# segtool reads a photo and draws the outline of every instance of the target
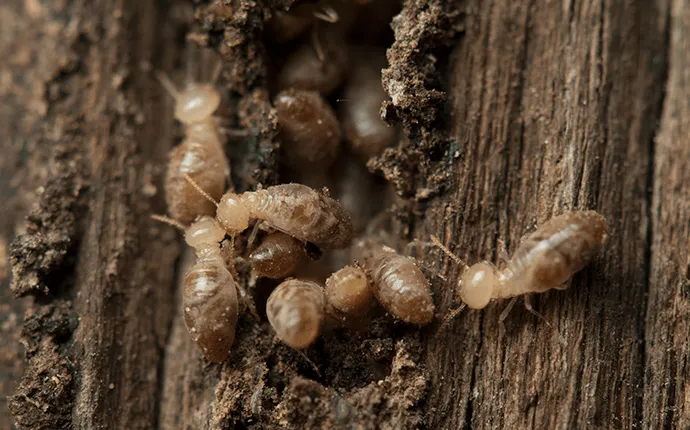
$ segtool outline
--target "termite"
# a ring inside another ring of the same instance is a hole
[[[380,303],[395,317],[405,322],[416,324],[427,324],[433,319],[435,308],[432,297],[429,283],[422,272],[412,260],[396,252],[392,249],[384,246],[375,251],[366,266],[368,274],[371,280],[374,294]]]
[[[214,206],[195,191],[185,179],[183,175],[189,175],[199,187],[215,199],[219,198],[225,189],[230,173],[229,163],[222,147],[222,141],[213,117],[221,102],[221,95],[213,86],[221,69],[218,67],[210,84],[191,83],[184,91],[179,91],[165,74],[158,75],[162,84],[175,100],[175,118],[184,124],[185,132],[185,140],[170,151],[169,160],[165,182],[165,195],[168,211],[175,220],[184,224],[190,223],[198,216],[205,215],[212,216],[215,210]]]
[[[277,78],[277,84],[278,90],[297,89],[317,92],[323,95],[329,95],[343,83],[348,73],[349,51],[346,43],[339,37],[335,37],[333,33],[327,33],[326,40],[322,43],[318,38],[317,33],[313,33],[313,46],[305,44],[298,48],[288,56]]]
[[[500,317],[501,322],[505,319],[518,296],[525,295],[525,306],[529,311],[542,318],[530,305],[527,294],[542,293],[552,289],[561,290],[567,288],[567,283],[575,273],[585,267],[602,247],[607,237],[607,227],[606,218],[594,211],[572,211],[552,218],[523,239],[515,254],[507,262],[505,269],[501,270],[491,263],[486,261],[475,264],[466,269],[462,276],[459,284],[458,293],[464,304],[473,309],[481,309],[487,306],[491,300],[513,298]],[[435,237],[431,236],[432,241],[456,262],[466,267],[467,266]],[[457,314],[458,310],[452,313]]]
[[[226,359],[231,349],[234,340],[236,324],[238,319],[238,300],[237,291],[239,287],[225,265],[219,244],[225,237],[225,231],[215,219],[204,215],[187,228],[171,219],[154,215],[154,219],[170,224],[185,231],[185,242],[196,250],[196,264],[185,275],[182,299],[183,303],[185,323],[194,341],[208,360],[219,363]]]
[[[217,205],[216,218],[230,236],[235,236],[248,228],[250,218],[257,218],[269,227],[283,232],[305,242],[310,242],[321,248],[340,249],[349,246],[353,236],[353,228],[351,219],[338,202],[323,193],[301,184],[282,184],[255,191],[249,191],[239,194],[227,192],[218,203],[197,186],[189,176],[184,176],[196,189]]]
[[[305,244],[299,240],[291,236],[281,232],[275,232],[266,236],[258,247],[250,254],[249,259],[256,274],[261,277],[265,277],[277,279],[286,277],[294,273],[295,269],[301,264],[308,260],[308,256],[305,250]]]
[[[372,307],[374,300],[371,284],[365,272],[362,268],[355,266],[346,266],[331,275],[325,282],[326,313],[340,324],[347,324],[361,319],[367,315]]]
[[[355,152],[365,159],[378,155],[387,147],[394,143],[397,133],[396,128],[389,126],[381,118],[380,111],[382,103],[389,98],[381,85],[381,71],[385,66],[385,53],[372,50],[359,49],[357,53],[358,62],[355,66],[348,80],[343,96],[346,101],[340,105],[339,111],[346,137]]]
[[[280,136],[282,143],[282,156],[287,165],[296,169],[313,169],[316,164],[329,165],[335,157],[339,147],[341,138],[340,124],[331,106],[317,92],[291,89],[280,93],[275,97],[274,102],[280,127]]]
[[[268,24],[271,36],[279,43],[285,43],[295,39],[303,33],[318,20],[321,20],[330,23],[339,22],[339,14],[331,5],[325,4],[319,4],[303,3],[296,5],[286,12],[278,10]]]
[[[294,279],[290,279],[280,284],[269,296],[266,307],[266,311],[269,322],[276,332],[277,336],[292,348],[299,349],[304,349],[313,343],[319,335],[324,317],[324,296],[323,289],[316,283]]]

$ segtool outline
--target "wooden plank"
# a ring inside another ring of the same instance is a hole
[[[690,234],[690,125],[687,120],[690,109],[690,61],[687,56],[690,51],[690,1],[674,0],[670,9],[670,30],[669,69],[660,132],[655,140],[652,215],[652,237],[649,296],[645,331],[644,420],[642,428],[688,428],[690,424],[690,388],[687,383],[689,369],[690,339]]]
[[[484,258],[496,261],[501,240],[506,242],[509,253],[517,248],[520,238],[546,219],[568,209],[596,209],[609,219],[610,239],[593,264],[575,276],[569,291],[548,293],[538,299],[538,308],[553,328],[521,309],[513,310],[502,328],[497,319],[505,304],[493,304],[485,312],[468,311],[447,331],[431,342],[427,362],[437,389],[430,394],[430,419],[434,428],[456,428],[469,425],[473,428],[630,428],[641,424],[643,403],[640,388],[644,363],[644,322],[650,212],[648,186],[652,164],[652,143],[663,90],[666,22],[665,3],[641,6],[625,1],[537,2],[525,3],[485,2],[468,7],[466,36],[456,49],[453,88],[455,135],[464,151],[455,167],[454,196],[438,206],[435,219],[419,232],[422,237],[439,230],[462,258],[472,262]],[[438,294],[449,307],[453,289],[452,282],[438,286]],[[457,279],[457,269],[443,270],[449,279]]]

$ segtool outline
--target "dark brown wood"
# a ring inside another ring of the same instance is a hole
[[[13,259],[13,293],[37,298],[13,299],[0,263],[0,396],[10,396],[8,409],[0,407],[0,429],[21,428],[303,428],[684,428],[690,426],[690,397],[686,388],[690,335],[690,125],[690,0],[553,2],[407,0],[394,28],[396,37],[383,85],[394,98],[383,110],[387,119],[401,122],[411,140],[372,163],[406,195],[395,208],[401,250],[414,237],[423,242],[415,250],[431,280],[439,317],[459,304],[454,288],[462,268],[424,243],[434,233],[465,261],[497,260],[503,243],[510,254],[524,235],[552,216],[569,209],[596,209],[609,220],[609,241],[593,263],[575,276],[569,290],[546,293],[533,300],[545,323],[517,305],[502,326],[498,318],[507,303],[493,303],[484,311],[466,310],[442,332],[436,322],[422,329],[379,321],[369,336],[335,333],[307,351],[308,360],[276,341],[267,325],[243,311],[232,355],[222,366],[204,362],[185,329],[179,302],[180,279],[193,257],[183,252],[177,231],[149,220],[150,213],[165,213],[161,184],[168,152],[176,139],[171,100],[155,79],[153,70],[188,70],[172,76],[176,82],[209,77],[216,61],[184,40],[193,12],[191,1],[71,0],[51,2],[8,0],[0,10],[0,120],[0,206],[0,257],[6,242]],[[232,148],[233,178],[241,188],[275,179],[275,149],[261,36],[263,14],[279,6],[276,2],[214,2],[195,6],[199,23],[193,40],[218,46],[227,66],[222,80],[231,90],[231,117],[255,136]]]

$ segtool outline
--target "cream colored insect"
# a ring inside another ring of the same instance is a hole
[[[226,193],[217,204],[216,218],[230,236],[234,236],[248,228],[250,218],[259,219],[268,227],[285,233],[305,242],[310,242],[319,247],[331,249],[340,249],[349,246],[353,236],[353,228],[351,219],[338,202],[324,194],[304,185],[292,183],[272,186],[265,189],[237,194],[230,192]],[[209,199],[214,200],[198,187],[188,175],[187,180]]]
[[[228,160],[223,150],[221,138],[214,120],[213,114],[219,107],[221,100],[220,93],[215,89],[213,84],[190,84],[184,91],[178,91],[168,77],[160,73],[159,78],[162,84],[175,100],[175,118],[184,124],[185,138],[182,143],[170,151],[165,184],[165,195],[169,213],[177,221],[186,224],[190,223],[198,216],[205,215],[212,216],[216,208],[201,195],[185,180],[184,175],[189,175],[199,187],[215,199],[219,199],[226,187],[230,172]],[[220,66],[214,74],[214,83],[220,70]]]
[[[605,218],[594,211],[572,211],[552,218],[524,239],[503,271],[486,261],[474,265],[466,269],[461,278],[458,291],[461,300],[470,308],[481,309],[487,306],[491,300],[510,298],[514,298],[499,318],[504,320],[518,296],[533,293],[542,293],[552,289],[565,289],[570,278],[589,263],[593,257],[602,247],[607,237],[607,226]],[[432,241],[455,261],[464,266],[464,263],[448,250],[436,237],[432,236]],[[525,295],[527,309],[539,316],[532,308]]]
[[[382,247],[374,252],[372,257],[366,265],[368,275],[371,280],[374,294],[380,303],[394,316],[406,322],[416,324],[428,324],[433,318],[435,309],[429,284],[427,280],[421,271],[412,260],[399,254],[389,247]]]
[[[394,144],[397,133],[397,129],[386,124],[381,118],[380,111],[382,103],[389,98],[381,84],[381,70],[386,67],[385,51],[368,48],[359,48],[355,54],[357,61],[353,68],[342,96],[347,102],[340,104],[339,112],[346,138],[355,152],[366,161],[370,158],[378,155],[386,148]]]
[[[275,232],[266,236],[258,247],[250,254],[249,259],[257,275],[261,277],[265,277],[277,279],[286,277],[294,273],[297,267],[308,260],[308,256],[305,250],[305,244],[291,236],[281,232]]]
[[[347,325],[358,322],[367,316],[374,302],[374,297],[371,284],[365,272],[362,268],[354,266],[346,266],[334,273],[326,280],[325,285],[326,313],[340,324]]]
[[[292,348],[299,349],[304,349],[313,343],[320,333],[324,317],[324,296],[323,289],[316,283],[294,279],[290,279],[280,284],[269,296],[266,307],[266,311],[269,322],[276,332],[277,336]]]
[[[239,287],[226,267],[219,243],[225,238],[225,231],[214,218],[203,216],[187,228],[166,217],[153,216],[154,219],[173,225],[184,230],[186,243],[195,249],[197,258],[196,263],[186,274],[184,280],[183,297],[184,319],[192,338],[208,360],[221,363],[229,355],[234,339],[238,313],[238,300],[237,291]]]
[[[308,91],[291,89],[279,93],[274,101],[278,121],[280,125],[280,135],[282,143],[282,161],[290,167],[300,170],[313,169],[321,165],[329,166],[337,154],[340,145],[341,137],[340,125],[334,111],[322,96],[313,91]]]

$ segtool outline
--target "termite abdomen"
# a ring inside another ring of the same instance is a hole
[[[280,135],[282,142],[282,153],[287,164],[291,167],[298,169],[318,163],[330,164],[337,153],[341,138],[340,126],[333,110],[328,104],[318,93],[310,91],[289,90],[279,93],[276,97],[274,103],[280,128]]]
[[[185,275],[183,301],[185,322],[193,339],[208,360],[215,362],[222,362],[228,355],[233,344],[238,314],[238,303],[235,282],[227,269],[216,264],[197,263],[192,270]]]
[[[318,49],[310,45],[303,45],[289,55],[278,76],[278,90],[285,90],[291,88],[300,90],[315,91],[326,96],[334,91],[344,80],[348,72],[349,51],[345,42],[340,37],[333,37],[330,32],[319,46],[323,46],[323,58],[319,58]]]
[[[368,268],[374,294],[380,303],[394,316],[408,323],[425,324],[433,319],[435,309],[432,298],[429,284],[421,271],[410,259],[391,251],[389,252],[384,251],[376,254]]]
[[[239,196],[239,202],[248,211],[250,216],[262,220],[270,226],[306,242],[311,242],[319,247],[329,249],[340,249],[349,246],[353,237],[353,228],[351,219],[338,202],[322,193],[300,184],[283,184],[252,192],[247,192]],[[226,207],[222,203],[219,209],[218,217],[223,219],[227,218],[223,212]],[[235,211],[235,205],[227,207]]]
[[[307,256],[304,243],[293,237],[281,232],[275,232],[266,236],[258,247],[250,254],[249,258],[255,271],[258,276],[272,278],[283,278],[292,274],[299,265],[301,263],[307,260]]]
[[[347,140],[352,146],[353,150],[366,159],[378,155],[387,147],[393,144],[397,133],[395,128],[388,125],[381,119],[380,111],[382,103],[389,98],[381,85],[381,69],[385,67],[385,53],[363,51],[358,53],[359,62],[354,68],[346,86],[343,97],[346,101],[340,105],[340,115]]]
[[[193,139],[185,139],[183,143],[171,150],[167,171],[165,185],[165,195],[168,209],[171,216],[179,222],[186,224],[190,223],[198,216],[206,215],[211,216],[215,215],[216,206],[201,194],[184,178],[184,174],[188,175],[205,191],[215,199],[219,199],[222,195],[225,188],[227,169],[227,160],[219,144],[210,145],[205,142]]]
[[[233,344],[238,314],[238,301],[235,281],[227,269],[221,255],[219,243],[225,236],[225,231],[212,217],[202,217],[186,230],[185,237],[187,243],[196,249],[197,262],[184,278],[183,303],[185,323],[193,339],[206,358],[215,362],[221,362],[227,357]]]
[[[560,285],[566,282],[577,272],[586,266],[604,243],[607,235],[607,226],[605,218],[594,211],[574,211],[565,213],[549,220],[524,239],[511,259],[505,272],[508,283],[512,279],[518,280],[525,276],[525,280],[531,285],[532,292],[541,292]]]
[[[268,299],[266,311],[269,322],[276,332],[277,336],[292,348],[299,349],[304,349],[313,343],[319,335],[324,316],[324,295],[323,290],[319,285],[312,282],[292,279],[283,282],[273,291]]]
[[[369,312],[373,304],[374,298],[371,286],[364,270],[358,267],[346,266],[331,275],[326,281],[325,292],[327,312],[331,317],[335,319],[340,323],[347,323],[351,321],[364,318]]]

